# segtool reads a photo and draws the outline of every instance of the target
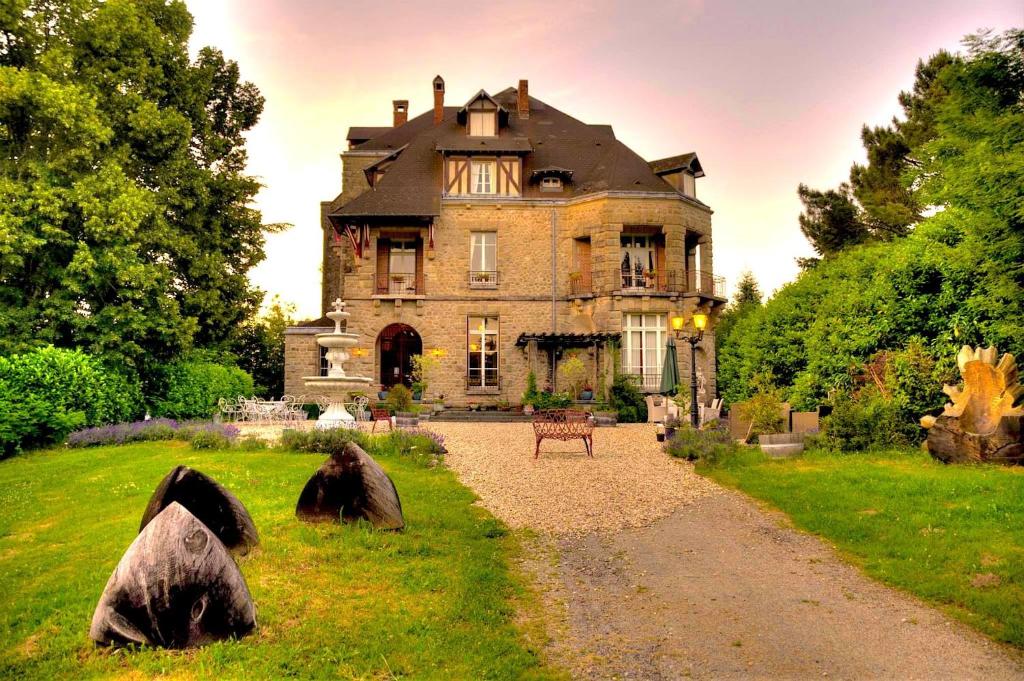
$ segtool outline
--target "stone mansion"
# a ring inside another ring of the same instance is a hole
[[[710,327],[698,349],[698,372],[704,402],[715,396],[714,319],[725,300],[724,281],[713,274],[711,208],[697,198],[696,180],[705,174],[694,152],[647,162],[617,139],[611,126],[584,123],[529,95],[527,80],[493,95],[481,90],[462,106],[445,106],[445,83],[439,75],[432,83],[434,108],[409,120],[407,100],[394,101],[392,127],[350,127],[342,160],[342,193],[320,205],[323,234],[322,314],[340,296],[352,314],[348,330],[361,334],[361,343],[346,366],[350,373],[372,377],[379,385],[411,384],[412,356],[429,352],[441,362],[425,395],[454,405],[520,402],[531,370],[540,386],[559,390],[557,365],[568,356],[579,356],[588,368],[588,385],[599,394],[617,372],[634,374],[645,389],[658,389],[672,317],[701,310],[711,315]],[[327,368],[313,335],[334,328],[326,317],[287,329],[285,392],[304,395],[303,377],[323,374]],[[677,346],[683,383],[689,381],[689,345]]]

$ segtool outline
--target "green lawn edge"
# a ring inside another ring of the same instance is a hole
[[[716,467],[697,465],[698,472],[726,486],[734,488],[785,514],[795,527],[828,540],[844,558],[872,578],[917,597],[1000,642],[1024,649],[1024,469],[991,465],[951,466],[936,462],[918,449],[848,454],[812,452],[795,459],[775,460],[746,456],[734,463]]]
[[[538,679],[565,678],[565,674],[544,661],[545,634],[540,600],[527,576],[514,568],[521,540],[476,503],[477,497],[444,466],[429,467],[401,456],[375,456],[399,489],[408,526],[404,532],[380,532],[365,525],[306,525],[294,519],[294,505],[302,486],[326,456],[275,451],[193,451],[187,444],[162,442],[87,449],[49,449],[0,461],[0,678],[295,678]],[[190,651],[96,649],[87,636],[93,609],[112,570],[136,534],[143,509],[158,481],[179,463],[205,472],[236,494],[248,508],[260,532],[261,545],[238,561],[257,605],[258,632],[251,636]]]

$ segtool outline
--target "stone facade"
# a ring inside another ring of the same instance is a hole
[[[684,290],[631,292],[622,290],[620,268],[622,232],[640,229],[664,236],[664,270],[680,273],[695,266],[684,244],[701,242],[699,270],[712,271],[711,216],[709,209],[680,197],[606,194],[566,201],[459,199],[445,199],[435,226],[434,248],[422,250],[423,292],[412,295],[377,294],[377,240],[405,236],[418,238],[428,244],[427,228],[387,227],[372,230],[370,247],[357,259],[348,241],[333,238],[333,229],[325,230],[325,306],[335,296],[345,297],[352,315],[348,329],[362,335],[361,355],[347,363],[353,374],[380,377],[379,334],[391,323],[409,324],[420,335],[425,351],[441,350],[440,365],[429,387],[427,397],[444,396],[448,405],[521,401],[529,371],[534,369],[540,386],[555,384],[548,352],[515,344],[521,333],[560,332],[622,332],[626,313],[663,314],[667,340],[671,316],[682,314],[687,320],[698,307],[711,312],[722,302],[704,293]],[[499,318],[499,388],[495,390],[467,390],[467,318],[475,315]],[[327,329],[298,327],[288,331],[286,343],[286,393],[307,394],[301,379],[319,372],[319,355],[313,334]],[[473,231],[495,231],[497,238],[498,285],[492,289],[473,288],[470,283],[470,238]],[[585,361],[595,390],[609,384],[616,366],[615,348],[602,346],[566,350],[564,357],[574,352]],[[576,239],[590,239],[591,292],[573,291],[570,283]],[[698,370],[704,377],[707,400],[714,396],[715,383],[713,322],[698,350]],[[676,344],[683,383],[689,380],[689,345]],[[362,177],[345,172],[347,181]]]

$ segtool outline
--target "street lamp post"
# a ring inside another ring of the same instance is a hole
[[[685,319],[681,316],[675,316],[671,319],[672,327],[678,339],[688,342],[691,348],[690,357],[690,390],[691,394],[690,411],[691,426],[695,428],[699,426],[697,399],[696,350],[696,346],[702,341],[708,318],[705,313],[698,311],[692,315],[694,332],[687,334],[683,333]]]

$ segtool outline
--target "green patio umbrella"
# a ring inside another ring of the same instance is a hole
[[[674,339],[670,336],[666,345],[666,354],[663,365],[660,388],[660,392],[666,394],[674,393],[676,385],[678,384],[680,379],[676,351],[676,347]]]

